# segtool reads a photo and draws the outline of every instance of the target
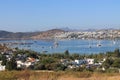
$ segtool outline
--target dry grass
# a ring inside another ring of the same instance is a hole
[[[112,77],[108,76],[110,77],[107,76],[105,77],[96,77],[84,78],[73,78],[75,77],[64,78],[58,79],[61,80],[120,80],[120,76],[110,76]]]
[[[23,71],[8,71],[0,72],[0,80],[120,80],[120,74],[114,73],[98,73],[82,72],[57,72],[41,71],[30,71],[27,70]]]

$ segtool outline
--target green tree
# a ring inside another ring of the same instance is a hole
[[[2,54],[0,52],[0,60],[2,60]]]
[[[39,63],[35,65],[34,68],[36,70],[45,70],[46,69],[44,64],[40,63]]]
[[[120,57],[120,53],[119,49],[116,49],[114,52],[115,57]]]
[[[12,62],[11,61],[7,61],[6,66],[7,71],[8,70],[12,70]]]
[[[6,65],[7,59],[5,55],[2,55],[1,61],[2,59],[2,64],[3,66]]]
[[[60,70],[64,71],[67,67],[65,65],[58,63],[54,63],[53,66],[53,70],[59,71]]]
[[[6,65],[6,69],[9,70],[16,70],[17,68],[17,64],[15,58],[14,57],[12,58],[11,59],[7,61]]]
[[[67,50],[64,52],[65,56],[69,56],[69,51]]]
[[[113,65],[112,63],[112,67],[120,68],[120,59],[115,59]]]
[[[12,58],[11,59],[12,65],[12,69],[15,70],[17,69],[17,63],[14,57]]]
[[[41,61],[41,63],[46,64],[50,64],[55,62],[55,59],[53,58],[43,58]]]
[[[113,62],[114,62],[113,59],[106,59],[106,61],[101,65],[107,69],[112,66]]]
[[[72,54],[73,59],[79,59],[80,58],[79,54]]]

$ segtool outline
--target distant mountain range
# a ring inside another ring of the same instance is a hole
[[[84,30],[70,29],[66,27],[66,28],[57,29],[53,29],[45,31],[41,31],[31,32],[12,32],[0,30],[0,40],[3,39],[53,39],[55,34],[57,33],[64,32],[78,31],[98,31],[95,29],[90,29]],[[100,29],[103,30],[116,30],[114,29]]]
[[[53,38],[54,34],[61,32],[64,32],[64,30],[58,29],[54,29],[46,31],[42,31],[38,32],[40,31],[34,32],[15,32],[17,33],[6,31],[2,31],[1,29],[0,34],[0,39],[49,39]]]

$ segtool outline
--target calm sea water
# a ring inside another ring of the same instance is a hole
[[[117,48],[119,48],[120,50],[120,40],[114,40],[116,41],[110,40],[59,40],[55,41],[49,40],[50,41],[40,40],[19,40],[17,41],[14,40],[10,41],[0,41],[3,42],[23,42],[28,43],[32,43],[34,44],[20,45],[19,44],[10,46],[11,47],[19,47],[21,49],[30,49],[34,51],[40,52],[53,53],[62,53],[66,50],[67,50],[71,53],[87,54],[96,53],[104,53],[108,51],[113,51]]]

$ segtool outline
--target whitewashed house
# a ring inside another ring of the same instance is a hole
[[[17,68],[23,68],[21,67],[25,64],[20,60],[16,61],[17,63]]]
[[[86,59],[87,64],[92,65],[90,64],[94,64],[94,59]]]
[[[32,62],[29,62],[27,61],[23,64],[27,67],[28,67],[32,65]]]
[[[2,61],[0,61],[0,71],[4,71],[5,70],[5,66],[1,65]]]
[[[75,63],[78,65],[85,64],[87,62],[84,60],[75,60]]]

